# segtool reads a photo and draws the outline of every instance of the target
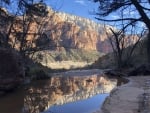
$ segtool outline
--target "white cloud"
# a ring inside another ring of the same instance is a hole
[[[75,0],[75,3],[79,3],[78,4],[86,6],[87,5],[84,0]]]

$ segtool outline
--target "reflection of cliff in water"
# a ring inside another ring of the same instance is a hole
[[[97,94],[105,93],[109,93],[117,84],[117,79],[111,78],[106,77],[108,76],[98,75],[94,74],[96,75],[86,76],[68,76],[64,77],[56,76],[46,81],[40,81],[36,83],[38,84],[33,84],[30,88],[26,90],[26,94],[24,100],[24,109],[25,113],[38,113],[45,110],[54,105],[60,105],[65,103],[72,102],[79,100],[86,99],[93,96]]]

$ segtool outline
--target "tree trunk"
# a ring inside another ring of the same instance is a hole
[[[150,63],[150,29],[149,32],[147,36],[147,53],[148,63]]]
[[[131,1],[134,5],[139,13],[143,21],[146,25],[149,31],[147,38],[147,53],[148,63],[150,63],[150,20],[148,14],[146,14],[143,8],[137,0],[131,0]]]

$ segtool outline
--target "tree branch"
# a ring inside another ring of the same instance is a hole
[[[149,30],[150,30],[150,20],[148,16],[144,11],[144,9],[142,9],[142,7],[137,0],[131,0],[131,1],[134,5],[137,10],[142,18],[143,21],[146,25]]]
[[[134,18],[129,18],[117,19],[111,19],[113,20],[109,19],[111,20],[107,19],[104,19],[95,17],[95,19],[102,21],[108,22],[112,22],[123,21],[142,21],[141,18],[136,19]]]

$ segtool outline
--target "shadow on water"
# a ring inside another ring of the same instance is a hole
[[[105,98],[112,89],[117,86],[118,81],[119,80],[113,77],[109,77],[101,73],[93,73],[87,72],[83,77],[80,72],[75,75],[68,74],[54,76],[47,80],[40,80],[33,82],[32,83],[25,87],[25,90],[21,89],[3,98],[0,98],[0,111],[2,111],[2,113],[14,113],[21,113],[20,110],[24,113],[38,113],[42,112],[47,113],[90,113],[94,111],[99,109],[100,105],[104,100]]]
[[[10,93],[3,97],[0,97],[0,113],[22,113],[22,107],[25,105],[23,104],[24,98],[24,88],[19,88],[19,89],[15,91]]]

